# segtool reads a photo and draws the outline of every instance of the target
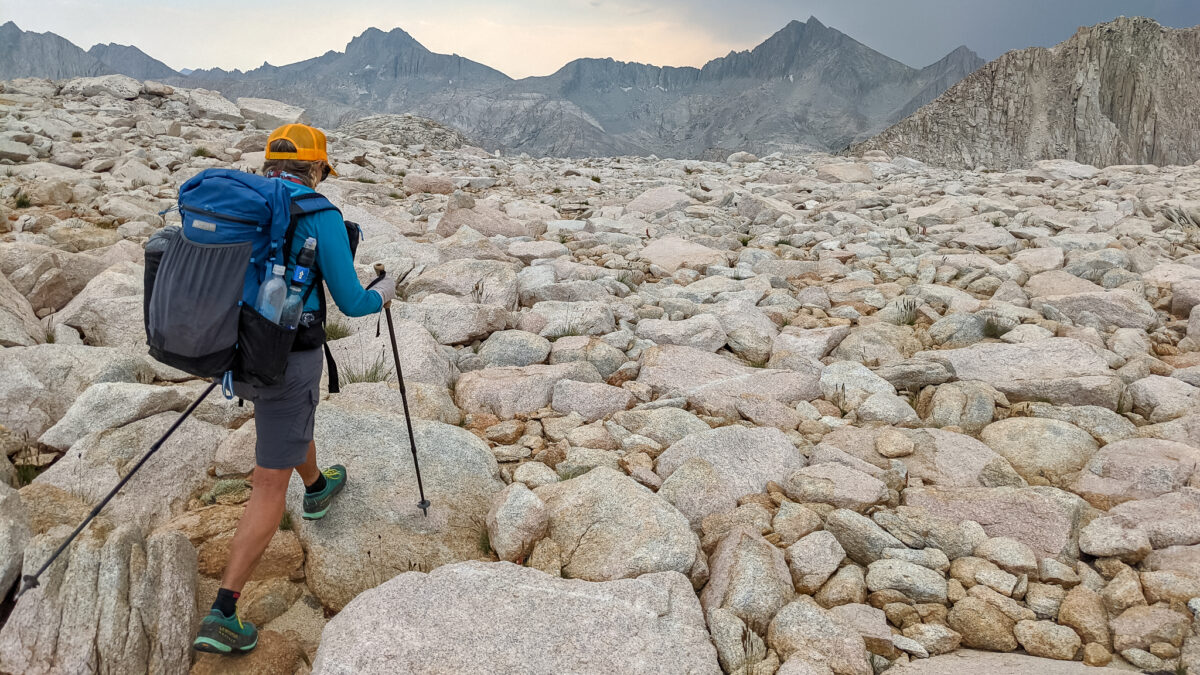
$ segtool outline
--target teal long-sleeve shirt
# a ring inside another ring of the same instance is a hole
[[[331,295],[341,312],[350,317],[357,317],[379,312],[382,308],[382,296],[378,293],[365,290],[358,279],[343,219],[337,211],[329,210],[305,216],[299,220],[293,242],[286,279],[290,280],[295,261],[307,237],[313,237],[317,241],[316,264]],[[315,192],[312,188],[285,180],[284,184],[293,196]],[[304,312],[320,310],[319,290],[310,295],[304,306]]]

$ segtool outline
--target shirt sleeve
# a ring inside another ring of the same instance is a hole
[[[365,290],[360,283],[355,269],[344,222],[341,216],[333,211],[319,212],[313,216],[317,233],[317,265],[335,303],[344,314],[351,317],[365,316],[381,310],[383,302],[380,293]]]

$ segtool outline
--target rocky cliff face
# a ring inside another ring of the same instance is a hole
[[[105,64],[111,72],[118,73],[142,80],[161,80],[173,77],[178,77],[179,73],[135,47],[111,43],[94,45],[87,53]]]
[[[37,33],[23,30],[11,21],[0,26],[0,80],[27,77],[42,77],[52,79],[61,79],[109,74],[120,74],[143,80],[162,80],[181,75],[168,66],[146,54],[136,47],[116,44],[98,44],[86,51],[54,33]]]
[[[55,79],[100,75],[111,72],[102,62],[65,39],[53,33],[36,33],[23,31],[14,23],[10,21],[0,25],[0,79],[10,79],[20,77],[41,77]]]
[[[853,148],[854,153],[877,149],[949,166],[1007,168],[1025,166],[1039,159],[1063,158],[1100,166],[1119,164],[1189,164],[1200,158],[1200,78],[1200,27],[1182,30],[1170,29],[1144,18],[1121,18],[1112,22],[1079,30],[1072,38],[1050,49],[1034,48],[1007,53],[952,87],[938,99],[876,137]]]

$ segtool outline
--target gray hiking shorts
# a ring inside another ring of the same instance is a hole
[[[284,381],[271,387],[235,387],[235,391],[247,390],[244,397],[254,402],[254,416],[256,428],[256,465],[269,469],[290,469],[304,463],[313,436],[315,412],[320,396],[320,381],[324,366],[323,349],[317,349],[290,353]]]

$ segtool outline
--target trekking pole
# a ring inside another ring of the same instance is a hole
[[[180,416],[152,446],[149,450],[101,501],[96,505],[85,519],[55,551],[45,563],[33,574],[22,576],[22,588],[15,596],[14,601],[27,591],[38,586],[40,577],[65,550],[82,531],[116,495],[132,477],[178,428],[216,387],[218,383],[213,381],[201,395],[186,408]]]
[[[406,390],[399,358],[392,316],[388,304],[388,299],[384,299],[383,310],[385,314],[389,331],[392,352],[397,373],[404,412],[420,497],[419,507],[427,517],[430,502],[424,495],[423,486],[415,442],[415,438],[411,422],[411,417],[407,400]],[[386,271],[382,263],[377,263],[374,267],[378,279],[386,275]]]

